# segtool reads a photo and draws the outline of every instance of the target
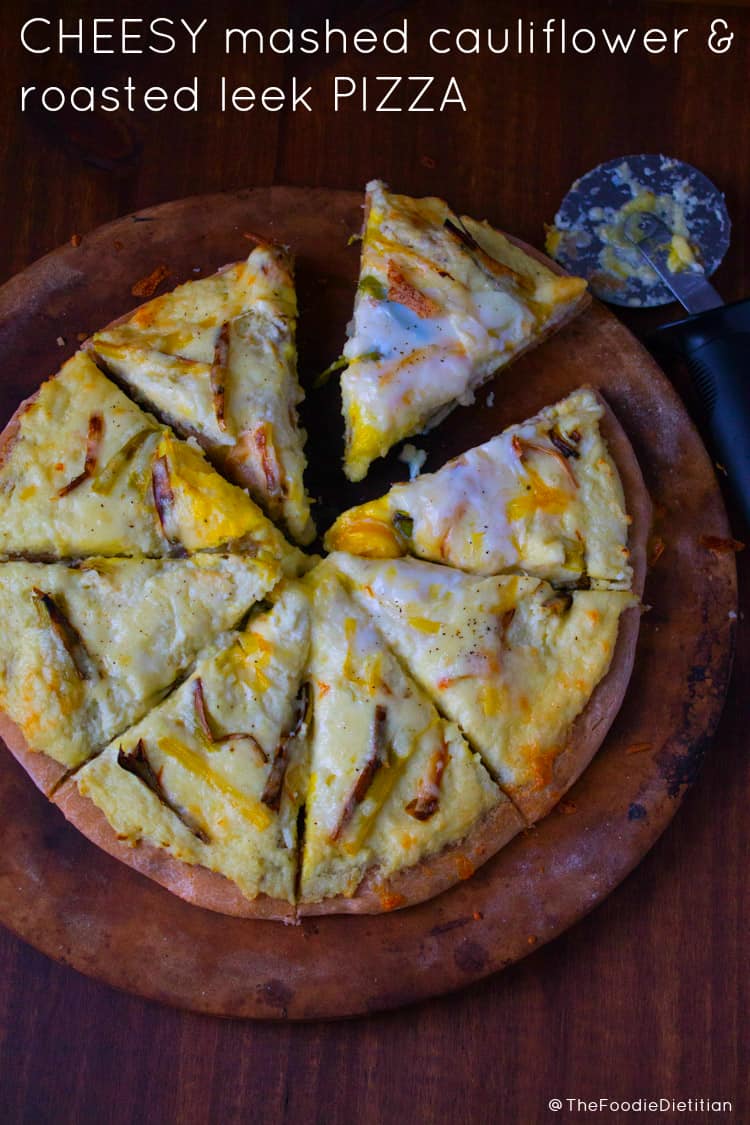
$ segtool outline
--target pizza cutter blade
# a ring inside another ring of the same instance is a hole
[[[653,214],[672,230],[675,273],[691,271],[709,277],[720,263],[729,245],[731,226],[723,195],[700,171],[683,162],[657,154],[620,157],[601,164],[575,182],[563,200],[547,236],[547,249],[568,272],[587,278],[592,292],[606,302],[633,307],[656,306],[674,301],[674,293],[654,271],[626,235],[624,228],[630,214]]]
[[[665,156],[632,156],[605,162],[575,182],[562,203],[547,237],[547,249],[568,271],[586,277],[594,294],[608,302],[633,307],[661,305],[677,298],[692,315],[659,328],[653,339],[682,353],[701,404],[717,457],[726,469],[746,521],[750,526],[750,298],[726,305],[707,279],[720,263],[729,245],[730,222],[723,196],[705,176],[691,166]]]

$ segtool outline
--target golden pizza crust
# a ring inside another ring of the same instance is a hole
[[[316,903],[308,903],[298,906],[271,899],[262,894],[251,900],[245,897],[236,885],[224,876],[197,865],[190,865],[174,858],[161,848],[143,841],[133,845],[119,839],[104,815],[90,799],[81,795],[72,778],[60,786],[52,798],[69,822],[100,848],[192,904],[216,912],[244,918],[257,918],[293,922],[299,917],[343,913],[376,914],[415,905],[442,893],[461,880],[469,877],[526,826],[510,802],[505,801],[482,816],[465,838],[448,845],[439,853],[381,881],[375,868],[367,874],[352,897],[339,896]]]
[[[370,869],[352,897],[338,896],[315,903],[301,903],[297,910],[300,917],[330,914],[378,914],[412,906],[443,893],[462,879],[468,878],[483,864],[499,851],[526,826],[511,802],[504,800],[479,818],[467,836],[444,847],[441,851],[391,875],[385,879],[379,878],[377,868]]]
[[[68,820],[85,836],[104,851],[156,882],[191,904],[219,913],[247,918],[256,918],[289,922],[295,921],[295,908],[291,904],[274,900],[262,894],[251,900],[245,897],[238,887],[226,877],[199,865],[191,865],[174,858],[164,849],[143,840],[133,845],[119,838],[105,816],[89,798],[81,795],[73,778],[60,786],[52,798]]]
[[[0,738],[42,792],[49,797],[69,771],[66,767],[43,752],[34,750],[30,747],[19,726],[0,710]]]
[[[628,546],[633,574],[631,589],[638,598],[642,598],[647,570],[647,552],[652,519],[652,503],[636,455],[624,429],[605,398],[599,391],[594,391],[604,407],[604,413],[599,422],[600,430],[619,474],[625,501],[625,508],[630,518]]]

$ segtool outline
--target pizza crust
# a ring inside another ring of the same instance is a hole
[[[198,865],[190,865],[174,858],[161,848],[143,841],[133,845],[119,839],[104,815],[90,799],[81,795],[73,778],[60,786],[52,798],[68,820],[92,842],[112,856],[153,880],[191,904],[216,912],[243,918],[257,918],[291,923],[299,918],[329,914],[376,914],[415,905],[442,893],[459,881],[469,877],[526,826],[511,803],[504,801],[483,816],[464,839],[450,844],[438,853],[381,881],[375,868],[368,873],[352,897],[338,896],[316,903],[301,904],[297,907],[261,895],[251,901],[227,878]]]
[[[189,903],[215,912],[240,917],[295,922],[295,906],[261,894],[251,900],[245,897],[237,886],[226,877],[199,865],[190,865],[171,856],[166,850],[142,840],[133,845],[119,838],[105,816],[89,798],[81,795],[73,778],[58,787],[52,798],[70,823],[101,849],[159,884]]]
[[[0,738],[37,786],[47,797],[51,797],[54,790],[67,775],[68,769],[43,752],[30,748],[19,726],[4,712],[0,711]]]
[[[630,518],[628,546],[633,574],[631,589],[638,598],[642,598],[646,579],[648,543],[652,520],[652,504],[636,455],[624,429],[601,392],[594,391],[604,408],[604,413],[599,423],[600,430],[619,474],[625,501],[625,508]]]
[[[448,845],[439,852],[384,879],[379,878],[377,868],[367,873],[352,897],[338,896],[315,903],[301,903],[297,910],[300,917],[331,914],[375,914],[413,906],[441,894],[461,880],[470,877],[474,871],[499,851],[526,826],[511,802],[503,800],[478,820],[467,836]]]

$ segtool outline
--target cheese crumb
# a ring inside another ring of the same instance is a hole
[[[412,443],[407,443],[399,453],[398,459],[406,464],[409,469],[409,477],[410,481],[415,479],[419,475],[427,457],[426,451],[416,448]]]

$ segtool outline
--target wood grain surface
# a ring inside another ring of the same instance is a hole
[[[730,1098],[734,1114],[641,1115],[643,1120],[748,1121],[748,796],[747,709],[750,643],[742,627],[728,706],[700,779],[662,840],[616,893],[574,929],[517,966],[462,993],[396,1013],[347,1023],[283,1026],[218,1022],[119,994],[51,962],[5,932],[0,937],[0,1107],[7,1122],[120,1122],[307,1121],[533,1122],[607,1120],[606,1114],[548,1111],[550,1098]],[[566,14],[582,24],[661,26],[706,26],[717,16],[729,18],[739,41],[728,58],[710,57],[699,34],[675,59],[531,58],[440,59],[415,52],[409,62],[346,57],[323,61],[219,59],[219,36],[196,58],[176,57],[168,81],[197,73],[209,83],[221,69],[236,82],[283,83],[294,73],[325,86],[333,73],[458,73],[471,109],[466,115],[222,115],[210,107],[199,121],[176,113],[98,121],[22,118],[16,106],[20,82],[121,81],[126,74],[158,82],[159,60],[29,59],[17,46],[18,25],[31,15],[58,14],[52,4],[26,5],[11,2],[2,11],[3,66],[0,129],[5,220],[0,265],[3,280],[54,246],[124,213],[187,194],[274,183],[355,187],[377,173],[406,191],[444,193],[458,208],[488,217],[536,244],[572,178],[601,160],[634,151],[666,151],[698,165],[725,191],[734,226],[732,246],[714,281],[728,300],[750,292],[750,111],[745,92],[750,54],[750,12],[743,7],[634,3],[620,14],[600,4],[566,4]],[[224,6],[220,23],[308,26],[328,16],[345,26],[388,26],[408,15],[415,41],[433,26],[501,25],[521,14],[520,4],[435,3],[280,4]],[[643,334],[675,310],[628,316],[631,327]],[[550,7],[531,2],[522,15],[542,21]],[[748,552],[739,556],[746,610]],[[79,3],[74,15],[102,14],[98,5]],[[201,5],[184,4],[180,14],[207,15]],[[669,368],[681,392],[690,400],[678,369]]]

